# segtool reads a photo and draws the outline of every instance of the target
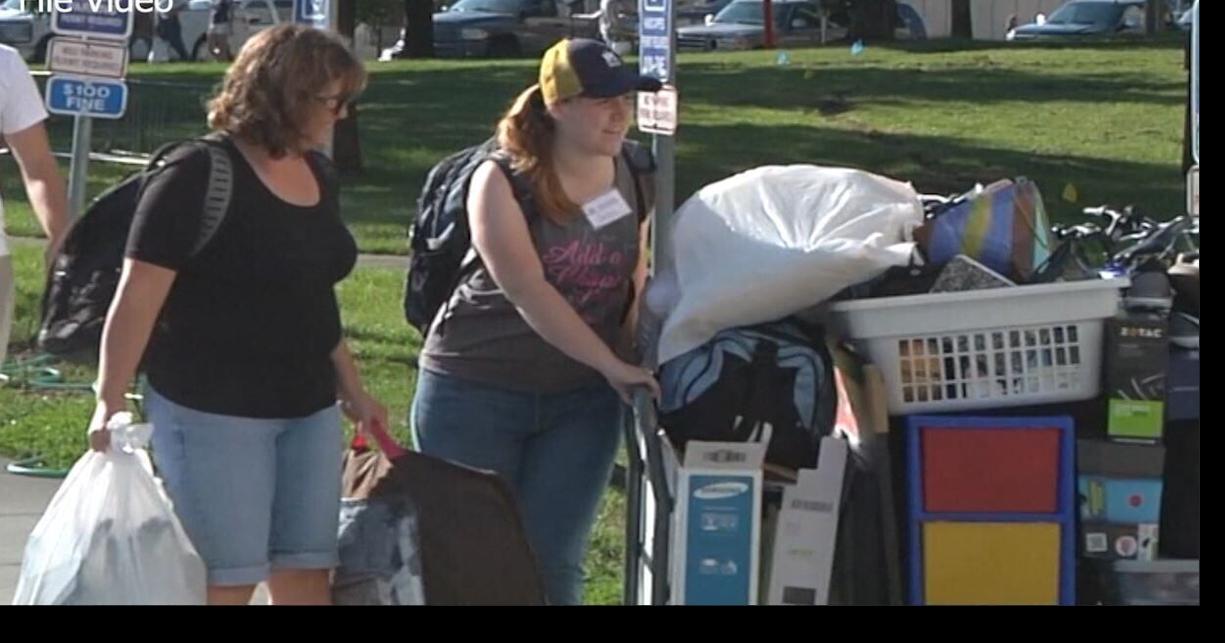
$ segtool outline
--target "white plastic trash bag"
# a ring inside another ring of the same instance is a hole
[[[131,425],[131,414],[119,413],[107,424],[111,432],[111,446],[106,454],[90,450],[76,462],[27,541],[13,605],[48,604],[206,604],[206,568],[175,515],[171,502],[154,476],[146,449],[151,433],[151,425]]]
[[[893,266],[907,266],[914,250],[913,230],[923,222],[923,209],[918,193],[908,184],[858,170],[805,165],[759,167],[704,187],[679,208],[670,224],[669,247],[664,249],[655,277],[645,297],[649,313],[663,322],[658,331],[656,360],[660,364],[702,345],[722,330],[780,319],[820,304],[847,287],[870,280]]]

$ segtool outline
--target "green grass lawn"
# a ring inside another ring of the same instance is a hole
[[[953,192],[1003,177],[1028,176],[1039,184],[1054,218],[1068,220],[1084,205],[1131,203],[1162,218],[1175,214],[1184,200],[1180,169],[1186,77],[1179,43],[1052,48],[973,45],[963,49],[934,41],[917,47],[872,47],[855,57],[844,46],[792,52],[790,65],[778,66],[771,52],[682,56],[680,64],[681,128],[678,138],[677,193],[680,201],[705,184],[762,164],[806,163],[855,167],[913,182],[920,191]],[[372,64],[372,81],[361,105],[360,124],[367,171],[344,181],[343,211],[365,252],[403,253],[410,211],[427,169],[445,154],[483,139],[514,94],[534,79],[534,61],[406,62]],[[396,435],[407,441],[406,412],[415,377],[413,362],[421,339],[404,323],[400,306],[403,274],[397,270],[362,268],[341,285],[344,323],[371,389],[392,408]],[[202,101],[222,70],[218,66],[136,65],[132,76],[150,84],[135,89],[133,106],[145,123],[100,124],[96,131],[105,148],[148,151],[159,143],[202,130]],[[0,453],[12,456],[39,454],[58,466],[70,464],[85,448],[83,433],[93,403],[87,395],[0,386]],[[618,491],[608,493],[588,561],[588,602],[605,603],[620,601],[624,500]],[[42,281],[39,251],[28,246],[16,249],[20,296],[12,351],[20,354],[34,331]],[[0,158],[0,188],[5,194],[10,234],[37,234],[10,158]],[[95,165],[89,188],[95,194],[123,173],[116,167]],[[51,125],[57,149],[68,149],[70,125],[58,119]],[[64,367],[69,380],[91,382],[91,367]],[[1074,186],[1076,202],[1063,198],[1067,186]]]
[[[1056,220],[1075,216],[1082,205],[1131,203],[1162,216],[1182,202],[1181,142],[1187,81],[1179,42],[1053,48],[978,44],[965,50],[943,51],[950,44],[937,41],[908,47],[873,48],[855,57],[844,46],[793,51],[788,66],[779,66],[772,52],[682,55],[680,62],[681,120],[676,164],[678,202],[705,184],[762,164],[810,163],[855,167],[913,182],[920,191],[956,192],[1003,177],[1026,176],[1037,181]],[[345,181],[343,211],[365,252],[405,253],[405,230],[426,171],[446,154],[483,139],[514,95],[534,79],[535,61],[403,61],[371,64],[372,82],[362,101],[359,119],[366,171]],[[131,116],[121,122],[96,124],[95,147],[150,151],[160,143],[203,130],[203,102],[223,69],[215,65],[135,65]],[[9,158],[0,160],[0,189],[8,196],[9,230],[17,235],[37,233]],[[96,164],[89,189],[93,195],[120,176],[124,169]],[[71,123],[56,118],[52,128],[57,149],[69,149]],[[1061,198],[1068,184],[1075,188],[1077,203]]]
[[[359,268],[344,281],[339,290],[346,335],[360,363],[367,387],[389,407],[396,435],[406,444],[410,443],[406,420],[410,394],[415,389],[415,371],[413,364],[420,342],[419,336],[405,323],[398,298],[392,295],[403,288],[403,275],[393,269]],[[57,465],[68,465],[85,449],[84,432],[92,407],[92,393],[72,393],[14,385],[0,388],[0,453],[11,456],[40,455]],[[28,348],[37,329],[38,301],[42,287],[41,250],[30,247],[16,247],[14,256],[17,268],[18,308],[9,357],[30,358]],[[92,383],[96,372],[92,365],[56,364],[67,382]]]

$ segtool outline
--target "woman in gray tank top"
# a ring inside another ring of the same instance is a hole
[[[467,204],[476,262],[431,325],[421,354],[419,379],[411,419],[417,446],[425,453],[500,473],[515,487],[551,604],[573,604],[582,602],[583,558],[619,442],[622,405],[634,387],[647,387],[658,396],[658,385],[649,371],[634,365],[630,345],[637,304],[646,277],[647,193],[621,155],[637,91],[658,91],[659,82],[640,76],[599,40],[563,39],[543,55],[538,83],[521,94],[497,126],[501,151],[475,171]]]

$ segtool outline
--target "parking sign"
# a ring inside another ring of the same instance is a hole
[[[294,0],[295,5],[294,16],[294,21],[301,24],[307,24],[322,29],[330,28],[330,18],[331,0]]]
[[[83,40],[56,36],[49,41],[47,59],[47,65],[52,73],[63,74],[123,78],[126,74],[130,49],[125,43],[117,41]]]
[[[128,90],[124,81],[87,78],[76,78],[68,76],[53,76],[48,79],[45,94],[46,107],[49,112],[63,115],[113,119],[121,118],[127,107]]]
[[[121,11],[119,3],[102,2],[86,0],[71,0],[71,11],[60,11],[57,3],[54,7],[52,29],[55,34],[121,40],[125,40],[131,36],[133,29],[133,12],[130,6]]]
[[[674,136],[677,130],[678,114],[678,95],[675,87],[666,86],[658,92],[654,93],[643,92],[638,94],[638,129],[644,132],[668,136]]]
[[[670,23],[672,12],[672,0],[640,0],[639,36],[640,40],[640,73],[668,83],[671,74],[672,46],[672,31]]]

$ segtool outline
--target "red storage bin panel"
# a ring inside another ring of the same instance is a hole
[[[1054,513],[1059,510],[1057,496],[1061,437],[1059,430],[1036,427],[1032,429],[1002,428],[953,428],[923,427],[921,436],[924,512]]]

